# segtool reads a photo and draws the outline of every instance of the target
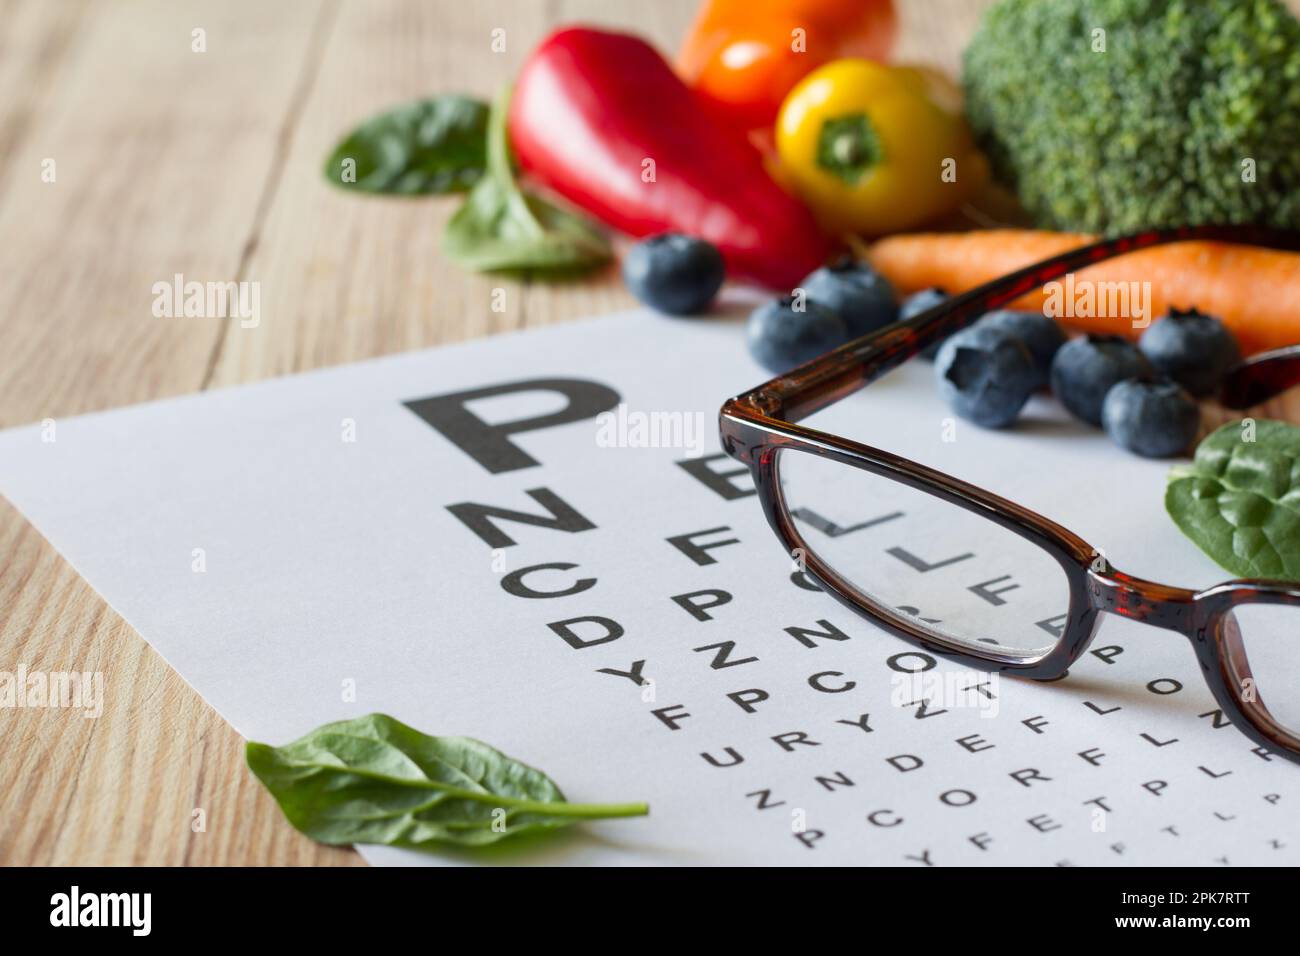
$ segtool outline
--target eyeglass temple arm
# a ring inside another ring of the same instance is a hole
[[[1220,387],[1219,400],[1224,407],[1236,410],[1244,409],[1260,404],[1300,383],[1300,344],[1257,354],[1247,359],[1230,369]]]
[[[1009,303],[1066,274],[1110,258],[1152,246],[1192,240],[1220,241],[1300,251],[1300,232],[1251,226],[1210,225],[1147,231],[1092,243],[1038,262],[952,298],[937,307],[850,342],[740,396],[737,400],[767,416],[794,423],[853,393],[919,353],[923,348],[972,324],[981,315]],[[1230,379],[1238,393],[1256,396],[1273,387],[1260,401],[1300,381],[1300,349],[1287,349],[1285,358],[1265,361],[1272,353],[1263,354],[1235,369]]]

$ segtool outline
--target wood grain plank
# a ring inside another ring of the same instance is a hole
[[[33,91],[29,101],[13,100],[0,115],[0,155],[7,158],[0,181],[0,244],[7,252],[0,279],[0,336],[7,358],[0,370],[0,421],[7,425],[195,390],[201,386],[225,319],[158,319],[151,314],[152,284],[177,272],[202,280],[235,279],[273,193],[268,185],[284,165],[281,146],[323,8],[320,3],[104,3],[79,12],[74,4],[8,4],[0,44],[29,51],[28,59],[0,57],[0,76]],[[254,847],[281,862],[356,862],[356,854],[319,847],[287,828],[273,802],[242,770],[242,741],[71,569],[9,505],[0,508],[0,663],[6,669],[103,671],[106,683],[103,715],[91,721],[72,709],[0,711],[0,863],[200,863],[245,861]],[[55,158],[55,182],[41,182],[41,161]],[[206,30],[206,53],[190,48],[195,28]],[[193,810],[204,810],[206,830],[195,833]]]
[[[9,359],[0,368],[0,424],[9,425],[195,390],[199,383],[223,318],[159,319],[152,316],[153,283],[180,273],[199,280],[226,280],[236,275],[245,242],[251,237],[263,184],[274,167],[277,138],[312,30],[318,3],[245,3],[170,4],[162,2],[96,5],[88,8],[73,55],[49,81],[48,96],[8,163],[0,227],[7,267],[0,274],[0,326]],[[193,29],[206,30],[207,52],[191,52]],[[41,181],[44,159],[55,160],[55,182]]]
[[[384,2],[345,5],[323,57],[319,78],[303,111],[297,137],[286,162],[285,185],[270,214],[247,272],[262,285],[263,323],[256,329],[227,328],[222,356],[215,368],[214,384],[225,385],[491,333],[517,324],[517,316],[491,312],[491,294],[499,281],[464,273],[440,255],[441,230],[460,198],[387,199],[350,194],[325,182],[321,165],[333,146],[355,123],[394,104],[441,92],[459,91],[489,99],[514,76],[529,46],[543,30],[543,6],[502,0],[469,4],[441,0],[422,4]],[[505,51],[492,52],[492,38],[494,29],[504,30]]]
[[[86,0],[75,0],[55,5],[34,0],[1,0],[0,5],[0,88],[6,94],[0,101],[0,200],[6,184],[13,177],[4,173],[12,170],[11,159],[18,146],[24,142],[32,120],[44,107],[53,77],[62,66],[76,38],[80,35],[87,5]]]

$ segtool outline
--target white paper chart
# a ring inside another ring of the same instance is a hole
[[[428,733],[475,736],[550,774],[573,801],[649,801],[650,817],[593,823],[491,861],[607,864],[1230,865],[1300,863],[1300,767],[1258,749],[1218,712],[1185,637],[1110,616],[1068,678],[1050,684],[990,678],[918,652],[808,586],[766,524],[746,472],[717,449],[716,412],[722,401],[768,377],[746,355],[738,326],[631,313],[0,433],[0,489],[118,611],[244,736],[280,745],[325,722],[382,711]],[[1168,464],[1131,457],[1037,398],[1020,428],[996,433],[953,422],[932,388],[930,367],[917,361],[810,421],[947,471],[1041,511],[1083,535],[1119,569],[1172,584],[1201,587],[1228,577],[1177,532],[1161,506]],[[861,530],[864,562],[944,553],[943,531],[887,521]],[[1014,582],[1025,596],[1038,593],[1035,570],[977,554],[935,576],[934,590]],[[362,847],[371,862],[390,864],[464,863],[475,857]]]

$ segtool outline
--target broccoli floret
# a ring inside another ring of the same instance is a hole
[[[988,11],[966,52],[964,74],[969,119],[999,179],[1016,189],[1025,208],[1044,226],[1110,234],[1151,227],[1222,222],[1300,227],[1300,23],[1278,0],[1003,0]]]

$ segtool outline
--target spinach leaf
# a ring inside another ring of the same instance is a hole
[[[1254,441],[1243,440],[1246,431],[1241,421],[1224,425],[1202,441],[1196,451],[1192,465],[1172,471],[1165,498],[1166,509],[1180,529],[1222,567],[1239,577],[1300,580],[1300,428],[1284,422],[1263,419],[1255,421]]]
[[[486,163],[486,132],[489,109],[485,103],[462,96],[445,96],[408,103],[367,120],[337,146],[324,167],[325,177],[343,188],[381,194],[432,194],[466,190],[481,177]]]
[[[509,100],[508,88],[492,106],[487,135],[487,171],[448,224],[444,237],[444,251],[463,266],[478,271],[516,271],[537,270],[568,273],[581,272],[607,263],[613,254],[606,238],[584,219],[560,209],[538,197],[521,191],[515,179],[506,133],[506,116]]]
[[[249,741],[245,754],[250,769],[273,795],[293,826],[313,839],[330,844],[372,843],[426,849],[442,844],[480,847],[514,835],[556,829],[580,820],[645,815],[650,811],[645,803],[605,805],[568,803],[549,777],[476,740],[460,737],[430,737],[388,716],[375,714],[328,724],[281,748]]]

